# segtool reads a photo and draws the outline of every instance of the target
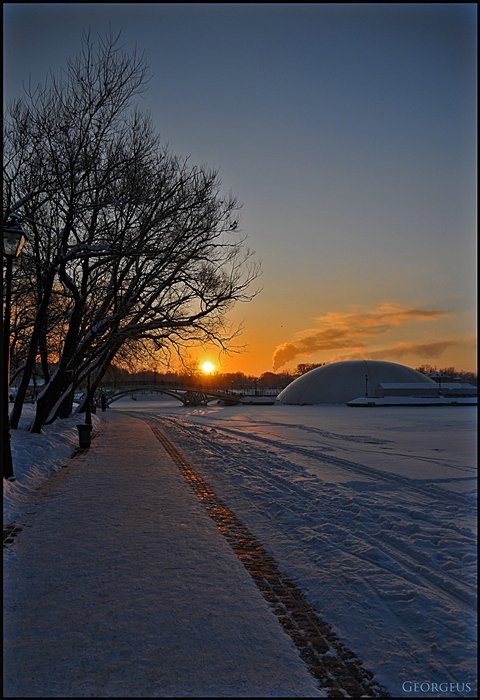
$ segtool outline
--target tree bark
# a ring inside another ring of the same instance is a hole
[[[21,414],[24,401],[36,362],[38,343],[43,329],[52,289],[55,273],[53,265],[50,269],[48,278],[44,293],[35,321],[29,345],[29,349],[21,382],[15,399],[13,411],[11,417],[11,425],[13,429],[17,429]]]

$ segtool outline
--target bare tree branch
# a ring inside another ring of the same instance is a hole
[[[133,98],[147,88],[148,70],[144,57],[123,52],[118,36],[108,36],[95,42],[86,33],[78,56],[68,60],[65,69],[9,107],[4,133],[5,163],[4,195],[7,213],[14,209],[21,214],[29,234],[16,289],[18,309],[28,300],[28,319],[18,316],[14,331],[17,363],[25,365],[11,423],[17,425],[23,400],[39,354],[46,384],[38,397],[34,431],[67,410],[75,389],[90,373],[93,385],[98,383],[112,361],[123,353],[158,352],[166,358],[196,344],[216,343],[221,351],[240,349],[233,344],[240,331],[231,329],[226,316],[236,302],[249,301],[257,293],[250,288],[260,271],[238,230],[239,205],[233,194],[224,195],[217,171],[191,166],[188,159],[179,159],[162,146],[149,116],[134,109]]]

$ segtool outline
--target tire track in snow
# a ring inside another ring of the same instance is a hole
[[[345,552],[345,535],[358,546],[349,545],[348,554],[360,560],[395,575],[399,576],[399,567],[403,568],[402,575],[407,582],[416,586],[422,584],[433,588],[442,596],[464,606],[470,610],[476,608],[476,596],[468,583],[449,572],[437,573],[433,568],[429,568],[423,552],[406,546],[403,538],[397,541],[390,535],[390,531],[382,529],[370,537],[364,530],[360,539],[350,531],[343,533],[339,527],[335,528],[340,534],[335,538],[329,538],[329,548]],[[194,429],[196,440],[203,442],[209,453],[215,452],[223,461],[228,459],[237,466],[242,455],[228,458],[225,452],[225,447],[216,445],[210,436],[201,435],[205,428],[196,424],[191,424],[162,416],[162,424],[170,424],[176,432],[185,433],[188,441]],[[311,491],[283,477],[264,470],[258,464],[253,470],[242,461],[242,472],[256,478],[260,475],[267,482],[281,488],[283,496],[289,494],[300,497],[307,503],[312,497]],[[293,452],[312,457],[316,456],[311,451],[282,443],[279,444],[273,440],[231,429],[215,427],[216,433],[224,433],[233,437],[236,441],[247,442],[253,440],[283,449],[285,447]],[[399,484],[410,491],[412,487],[410,479],[389,475],[369,467],[363,467],[369,477],[374,474],[388,483]],[[364,544],[370,546],[372,552],[379,550],[383,556],[374,560],[359,552]],[[355,466],[363,466],[328,456],[326,461],[336,465],[344,463]],[[426,493],[424,489],[413,488],[420,496],[437,497],[437,493]],[[296,509],[281,505],[296,518]],[[299,537],[289,526],[289,536]],[[343,544],[335,545],[333,539],[339,539]],[[318,534],[312,530],[313,537],[318,538]],[[317,458],[321,460],[325,457],[321,454]],[[461,503],[465,506],[465,499],[461,498]],[[446,494],[441,493],[442,500]]]
[[[13,543],[14,539],[23,529],[23,527],[19,525],[15,522],[3,526],[3,547],[7,549],[8,545]]]
[[[301,447],[250,433],[247,435],[242,431],[229,428],[216,426],[215,431],[222,433],[231,434],[245,441],[250,440],[266,444],[275,448],[293,452],[312,459],[339,467],[350,472],[354,472],[372,478],[376,481],[381,480],[388,483],[394,483],[405,486],[424,495],[442,499],[450,503],[452,501],[465,505],[471,497],[453,492],[446,492],[430,484],[420,485],[408,478],[397,474],[387,473],[371,467],[320,452]],[[423,461],[435,461],[425,457]]]
[[[345,435],[338,433],[334,433],[317,428],[300,424],[282,423],[273,421],[263,422],[260,421],[255,424],[261,426],[292,429],[292,428],[328,439],[342,442],[371,445],[380,445],[382,449],[392,449],[383,445],[393,444],[391,440],[377,438],[373,438],[369,436],[351,435]],[[448,464],[449,468],[454,470],[469,471],[476,475],[477,471],[477,466],[459,466]],[[437,457],[418,456],[416,459],[432,464],[441,464],[443,467],[443,462],[439,463]],[[411,455],[399,452],[389,454],[410,459]],[[323,446],[322,448],[331,451],[333,448]],[[383,454],[377,450],[372,450],[372,453]],[[233,431],[235,429],[219,428]],[[348,449],[348,447],[342,447],[342,449]]]
[[[326,690],[328,697],[386,697],[390,695],[386,689],[376,683],[371,672],[365,669],[355,654],[340,642],[327,623],[321,619],[314,607],[307,602],[303,594],[293,581],[280,572],[274,560],[250,532],[189,464],[175,446],[155,424],[147,420],[155,436],[167,452],[208,512],[250,575],[285,631],[294,642],[309,671],[318,682],[320,689]]]

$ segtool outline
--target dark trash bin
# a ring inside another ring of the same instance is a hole
[[[77,428],[79,432],[79,442],[80,448],[86,448],[90,447],[91,441],[91,436],[92,426],[87,424],[77,424]]]

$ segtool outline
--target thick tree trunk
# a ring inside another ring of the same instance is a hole
[[[48,364],[48,355],[46,327],[46,323],[44,323],[41,332],[39,339],[38,348],[41,360],[42,371],[45,384],[50,380],[50,374]]]
[[[90,395],[93,397],[99,386],[107,370],[110,366],[123,344],[123,341],[116,340],[112,347],[105,349],[102,354],[104,358],[99,360],[97,368],[90,381]],[[85,394],[78,409],[78,413],[84,413],[86,410],[86,394]]]
[[[30,343],[25,367],[20,385],[15,399],[13,411],[11,417],[11,427],[17,430],[21,414],[24,401],[36,362],[38,345],[44,325],[47,310],[50,300],[51,292],[55,275],[55,268],[52,266],[49,272],[48,279],[45,288],[45,292],[36,317]]]
[[[68,380],[68,376],[65,372],[58,369],[52,377],[49,383],[39,395],[37,399],[35,418],[29,432],[36,433],[40,433],[43,425],[51,423],[57,417],[62,403],[73,388],[73,384]]]
[[[66,395],[61,404],[59,408],[58,417],[61,418],[68,418],[72,414],[74,394],[75,392],[75,386],[72,386],[71,391]]]
[[[57,369],[44,389],[37,398],[36,415],[30,432],[39,433],[44,424],[53,422],[58,415],[62,403],[66,397],[65,393],[71,385],[75,386],[76,382],[75,378],[80,362],[76,354],[78,343],[79,332],[83,311],[83,303],[79,302],[73,309],[69,322],[69,328],[65,340],[63,355]]]

